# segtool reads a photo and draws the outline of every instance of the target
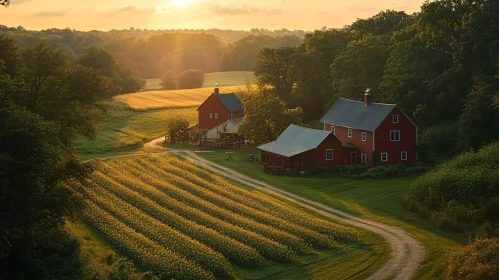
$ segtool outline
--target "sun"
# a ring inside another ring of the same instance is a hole
[[[169,4],[169,6],[183,7],[188,6],[191,4],[192,4],[197,0],[171,0]]]

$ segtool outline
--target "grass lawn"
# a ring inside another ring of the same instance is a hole
[[[120,153],[127,152],[141,148],[144,143],[156,138],[160,137],[165,134],[165,122],[170,118],[177,116],[182,116],[187,118],[192,126],[197,123],[197,107],[190,107],[186,108],[151,110],[138,112],[117,108],[111,108],[106,116],[97,133],[97,139],[89,141],[84,139],[76,141],[75,146],[82,160],[98,157],[116,155]]]
[[[143,110],[167,108],[175,108],[199,106],[203,102],[205,101],[207,97],[213,93],[213,87],[208,88],[203,88],[179,90],[157,91],[140,92],[115,96],[113,99],[113,103],[121,104],[135,110]],[[220,93],[227,93],[244,91],[244,86],[228,86],[224,87],[220,87]]]
[[[227,71],[225,72],[220,72],[206,73],[204,76],[205,79],[203,87],[214,88],[217,84],[219,88],[220,87],[240,85],[244,85],[246,78],[253,81],[254,76],[252,71]],[[157,79],[146,79],[145,91],[161,90],[160,79],[156,78]]]
[[[417,215],[405,209],[399,202],[399,197],[416,177],[408,177],[380,180],[356,180],[337,178],[312,178],[275,176],[264,173],[261,165],[244,162],[241,157],[244,153],[260,154],[256,148],[235,149],[234,160],[226,161],[227,156],[224,150],[218,150],[212,153],[200,153],[204,158],[233,169],[237,171],[287,191],[316,201],[335,208],[343,210],[361,217],[404,228],[425,245],[426,256],[416,275],[415,279],[442,279],[445,275],[447,256],[454,246],[465,241],[460,237],[440,230],[423,220]],[[186,146],[168,145],[173,148],[185,148]],[[198,150],[193,146],[188,146],[187,149]]]

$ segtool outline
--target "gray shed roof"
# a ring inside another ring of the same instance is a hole
[[[225,94],[214,93],[214,94],[223,104],[228,110],[230,112],[234,112],[239,111],[243,109],[243,105],[239,98],[233,93],[229,93]]]
[[[391,104],[371,103],[364,107],[364,102],[356,101],[340,98],[329,110],[326,114],[320,121],[324,123],[369,131],[375,131],[387,116],[396,106],[395,104]]]
[[[237,118],[229,119],[228,122],[230,122],[237,126],[243,119],[243,117],[241,117]]]
[[[258,148],[262,150],[287,157],[289,157],[317,148],[331,133],[327,131],[312,129],[291,124],[275,141],[261,145]]]

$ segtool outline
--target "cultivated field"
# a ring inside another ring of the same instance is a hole
[[[228,71],[224,72],[218,72],[208,73],[204,75],[205,80],[203,87],[215,87],[216,84],[220,87],[239,85],[244,85],[245,83],[246,79],[253,80],[254,76],[252,71]],[[145,90],[148,91],[161,90],[160,79],[146,79],[146,85]]]
[[[189,89],[179,90],[157,91],[138,92],[138,93],[119,95],[113,98],[113,102],[124,104],[134,110],[164,109],[165,108],[178,108],[198,106],[211,94],[213,93],[214,87],[208,88]],[[229,86],[225,87],[220,87],[220,93],[227,93],[245,91],[244,86]]]
[[[86,184],[69,183],[89,203],[84,216],[85,221],[98,231],[117,251],[126,256],[142,269],[177,279],[212,279],[216,277],[234,276],[234,265],[249,269],[264,266],[269,263],[289,263],[298,260],[299,256],[311,254],[317,250],[333,250],[358,239],[359,235],[354,229],[336,224],[284,204],[270,197],[234,186],[222,179],[192,164],[172,157],[156,156],[142,156],[133,158],[115,159],[98,164],[96,172]]]

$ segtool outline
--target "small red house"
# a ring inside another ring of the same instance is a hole
[[[218,88],[215,88],[214,93],[209,96],[200,106],[198,109],[198,129],[210,129],[219,125],[225,122],[230,119],[238,118],[243,117],[243,106],[241,101],[234,93],[220,94]]]
[[[358,161],[372,163],[373,159],[373,152],[375,152],[379,158],[380,164],[411,163],[417,160],[417,128],[412,122],[396,105],[392,104],[371,103],[371,96],[368,91],[364,96],[364,102],[355,101],[341,98],[333,105],[321,120],[324,124],[324,130],[330,132],[336,136],[339,140],[345,143],[349,143],[357,147],[358,151],[352,151],[350,164]]]
[[[261,159],[262,163],[272,166],[279,166],[288,169],[294,168],[323,167],[346,164],[351,152],[357,149],[352,145],[343,143],[330,132],[302,127],[295,125],[290,125],[275,141],[258,146],[261,151]]]

